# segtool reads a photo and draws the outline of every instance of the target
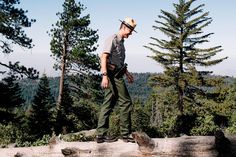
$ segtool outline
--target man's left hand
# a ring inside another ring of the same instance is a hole
[[[128,69],[125,74],[126,74],[126,77],[128,81],[128,83],[133,83],[134,81],[134,77],[133,79],[132,73],[131,75],[128,71]]]

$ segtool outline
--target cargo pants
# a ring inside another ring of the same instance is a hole
[[[121,135],[127,135],[131,133],[131,119],[132,101],[128,91],[124,80],[123,77],[119,78],[109,77],[109,88],[105,89],[104,89],[105,94],[104,99],[99,116],[98,124],[97,129],[97,135],[106,135],[107,132],[109,127],[109,117],[115,105],[118,105],[120,113],[119,115],[120,117],[120,131]]]

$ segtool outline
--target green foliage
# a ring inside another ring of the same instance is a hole
[[[83,133],[77,133],[79,134],[71,133],[73,134],[69,134],[65,135],[68,137],[62,139],[68,142],[79,141],[83,142],[88,141],[93,141],[95,137],[95,135],[89,136],[87,136]]]
[[[70,91],[71,96],[73,97],[77,97],[77,99],[82,98],[86,98],[91,100],[94,102],[102,103],[103,98],[103,94],[101,89],[100,86],[100,80],[101,78],[97,76],[89,77],[85,75],[80,76],[76,75],[74,76],[67,78],[72,80],[70,81],[66,81],[66,84],[68,84]],[[151,76],[156,75],[153,73],[133,73],[134,79],[135,77],[135,82],[132,84],[127,84],[127,87],[131,96],[132,100],[139,99],[140,99],[143,104],[148,98],[148,97],[152,91],[152,88],[147,85],[148,79]],[[28,108],[27,104],[31,104],[34,96],[36,93],[37,87],[39,80],[23,79],[18,81],[19,84],[22,90],[22,96],[25,101],[25,105],[27,105],[23,107]],[[58,96],[59,82],[59,77],[48,77],[49,82],[49,86],[51,90],[51,92],[55,100]],[[79,86],[71,87],[72,83],[71,82],[75,82],[73,85],[76,84]],[[232,78],[229,78],[231,84],[231,82]]]
[[[119,136],[120,134],[120,128],[119,126],[120,120],[119,116],[118,111],[116,108],[114,111],[110,116],[109,121],[109,125],[108,134],[114,136]]]
[[[231,126],[226,129],[226,133],[232,135],[236,135],[236,124],[234,123],[233,123],[230,125]]]
[[[236,133],[236,82],[234,78],[234,81],[226,97],[226,100],[225,100],[228,105],[228,106],[225,107],[231,106],[230,107],[229,110],[231,112],[227,112],[229,117],[229,126],[226,130],[227,133],[233,135],[235,135]],[[227,108],[224,110],[229,109]]]
[[[15,138],[16,138],[15,133],[13,130],[14,126],[13,125],[9,123],[10,124],[6,125],[0,124],[0,146],[2,147],[6,147],[8,144],[13,143]]]
[[[234,94],[232,86],[232,81],[228,81],[223,77],[217,76],[208,78],[208,80],[214,80],[214,87],[210,87],[203,89],[208,91],[209,94],[206,96],[196,95],[193,103],[185,102],[185,113],[186,114],[182,115],[176,110],[177,106],[177,97],[173,93],[173,88],[165,88],[156,86],[153,91],[152,95],[146,105],[150,114],[150,118],[151,126],[157,128],[158,132],[161,137],[166,136],[170,137],[173,136],[178,136],[182,133],[189,135],[213,135],[214,131],[218,128],[224,129],[231,126],[230,118],[232,114],[233,115],[235,100]],[[210,116],[212,119],[209,120]],[[208,115],[209,117],[204,117]]]
[[[70,84],[71,93],[78,101],[81,99],[86,99],[92,102],[96,102],[97,104],[101,104],[103,99],[103,92],[100,85],[101,81],[101,76],[100,76],[96,74],[78,74],[76,75],[72,75],[68,77]]]
[[[83,130],[89,130],[95,128],[96,128],[97,122],[97,114],[98,110],[97,108],[97,104],[94,104],[94,103],[87,100],[81,100],[79,101],[75,101],[72,110],[73,112],[68,115],[67,116],[72,124],[71,128],[72,127],[74,128],[73,132],[77,132]]]
[[[164,137],[164,134],[168,132],[160,132],[162,131],[162,127],[157,126],[159,125],[155,125],[151,122],[152,120],[152,108],[150,108],[150,104],[149,106],[147,102],[147,104],[143,105],[140,100],[137,100],[133,102],[134,106],[131,116],[132,126],[132,131],[139,131],[144,132],[151,137]]]
[[[69,87],[68,89],[68,84],[65,84],[64,87],[63,91],[62,96],[60,107],[57,112],[56,120],[55,125],[55,130],[56,134],[62,133],[65,134],[68,132],[71,132],[75,130],[74,127],[72,120],[68,117],[72,114],[75,114],[73,108],[73,103],[74,103],[70,94]]]
[[[0,146],[2,147],[6,147],[11,144],[15,144],[16,147],[23,146],[31,146],[31,142],[29,142],[30,138],[29,134],[26,132],[28,131],[23,129],[23,127],[20,127],[15,124],[10,122],[11,123],[5,124],[7,125],[1,124],[0,125]]]
[[[98,39],[97,30],[93,30],[87,26],[91,25],[90,24],[90,16],[88,15],[83,16],[82,13],[86,8],[80,3],[76,3],[75,0],[65,0],[63,7],[63,13],[56,13],[59,19],[54,26],[50,31],[52,33],[48,34],[52,37],[51,43],[51,47],[52,55],[58,63],[54,64],[56,69],[60,68],[60,65],[62,58],[66,64],[66,69],[80,72],[84,72],[90,69],[98,69],[99,62],[98,61],[98,56],[92,53],[90,53],[97,49],[96,43]]]
[[[13,43],[26,48],[31,48],[33,47],[32,43],[32,39],[28,38],[23,29],[24,28],[31,27],[31,24],[36,21],[33,19],[29,19],[26,15],[27,11],[25,11],[15,6],[21,2],[18,0],[3,0],[1,1],[0,2],[0,33],[1,37],[0,42],[0,51],[3,53],[9,54],[9,53],[13,52],[12,47]],[[36,78],[38,77],[38,73],[35,69],[31,68],[26,68],[25,66],[19,65],[19,62],[14,63],[10,62],[8,64],[6,63],[0,62],[0,66],[2,66],[9,69],[11,71],[7,74],[10,75],[14,75],[16,78],[18,73],[22,78],[24,74],[25,75],[31,78]],[[1,75],[2,74],[6,73],[6,71],[0,71]]]
[[[57,104],[60,109],[61,102],[61,98],[63,91],[64,81],[66,76],[71,77],[75,74],[80,77],[85,75],[92,77],[91,75],[96,73],[99,69],[99,58],[97,54],[93,53],[97,48],[97,45],[95,45],[98,39],[97,30],[93,30],[89,28],[90,22],[90,18],[89,14],[84,16],[83,16],[82,12],[86,9],[79,1],[78,3],[74,0],[65,0],[63,4],[63,12],[57,14],[59,19],[50,31],[49,35],[53,38],[50,43],[52,55],[56,62],[53,67],[57,70],[60,69],[61,71],[60,85],[59,89],[58,104]],[[74,89],[78,91],[84,85],[76,84],[76,82],[72,82]]]
[[[209,76],[208,80],[213,85],[219,85],[216,87],[211,86],[203,88],[210,94],[207,96],[196,95],[195,104],[201,104],[198,106],[186,107],[186,114],[181,116],[176,108],[177,108],[177,98],[172,87],[165,87],[153,86],[152,93],[148,98],[147,96],[145,104],[141,99],[135,99],[132,115],[132,130],[137,132],[141,130],[145,132],[151,137],[170,137],[179,136],[179,130],[189,135],[212,135],[214,131],[220,128],[226,131],[227,134],[235,134],[235,112],[236,88],[235,79],[233,78],[218,76]],[[96,101],[92,102],[85,97],[85,99],[81,98],[73,97],[70,98],[70,89],[66,89],[62,101],[63,114],[66,122],[66,132],[77,132],[83,130],[96,128],[98,108],[100,103]],[[40,137],[30,132],[33,125],[29,123],[32,110],[25,107],[21,108],[14,108],[14,113],[18,113],[14,117],[17,124],[13,123],[4,124],[0,127],[1,145],[3,147],[14,142],[17,147],[21,146],[46,145],[49,136],[47,135],[52,133],[45,133]],[[114,109],[114,111],[110,118],[110,125],[109,134],[114,135],[120,135],[118,110]],[[74,136],[67,141],[88,141],[93,139],[95,137],[86,137],[82,134]],[[23,84],[28,86],[28,88],[37,89],[36,86],[40,81],[35,80],[27,81],[24,80]],[[56,88],[58,85],[58,78],[50,78],[50,83],[49,88]],[[146,89],[146,87],[141,85],[142,83],[138,82],[139,85],[135,85],[131,88],[132,90]],[[55,122],[55,113],[50,112],[52,117],[50,117],[51,127],[53,127]],[[47,94],[42,94],[49,89],[44,89],[40,97],[45,98]],[[58,125],[62,129],[56,134],[63,133],[64,135],[63,125]],[[55,104],[47,111],[55,111]],[[145,80],[150,75],[139,76]],[[134,77],[138,80],[140,80],[138,76],[143,74],[138,74]],[[157,83],[159,82],[149,81],[150,85]],[[7,134],[3,134],[7,130],[8,130]],[[32,83],[32,86],[26,83]],[[15,90],[17,91],[17,88],[11,88]],[[132,88],[136,86],[139,88]],[[150,76],[155,76],[151,74]]]
[[[18,81],[19,84],[22,90],[22,96],[26,102],[25,103],[26,106],[23,107],[25,108],[29,107],[27,105],[31,104],[36,93],[38,87],[39,79],[34,79],[34,80],[26,78],[27,79],[22,79]],[[49,82],[49,86],[51,90],[51,92],[55,100],[58,96],[59,82],[59,77],[48,77]]]
[[[147,85],[149,77],[156,74],[151,73],[132,73],[133,76],[135,80],[135,82],[131,84],[127,83],[127,87],[131,96],[132,100],[134,100],[138,99],[143,103],[145,102],[152,91],[152,88]]]
[[[163,74],[154,76],[150,80],[152,87],[161,90],[166,88],[172,89],[171,94],[166,93],[160,94],[163,96],[157,99],[159,106],[155,109],[160,109],[160,111],[155,111],[164,114],[165,108],[173,108],[169,106],[175,106],[175,112],[167,116],[167,118],[171,118],[169,116],[177,115],[177,117],[181,117],[196,114],[199,118],[203,116],[203,113],[213,106],[219,107],[225,97],[223,89],[217,89],[223,87],[222,84],[223,79],[219,78],[210,77],[211,71],[201,71],[197,70],[197,67],[206,67],[218,64],[228,57],[217,59],[212,59],[218,52],[222,51],[221,46],[217,46],[206,48],[206,46],[201,44],[209,42],[208,39],[213,33],[203,33],[203,29],[212,23],[212,18],[208,17],[209,13],[207,12],[203,13],[203,4],[197,6],[192,9],[192,6],[195,0],[179,0],[179,3],[174,3],[173,6],[175,9],[173,13],[162,10],[158,20],[155,21],[156,25],[152,26],[155,30],[160,31],[166,35],[167,39],[159,39],[151,36],[153,42],[146,46],[145,47],[153,52],[154,56],[149,56],[163,66],[164,70]],[[176,125],[184,124],[184,121],[180,122],[181,118],[177,118],[178,123]],[[178,129],[175,131],[181,133],[180,127],[175,127]],[[217,112],[216,110],[209,113],[213,115]],[[163,122],[164,123],[166,117],[162,115]],[[167,102],[169,98],[172,103]],[[168,106],[166,106],[165,101],[166,101]],[[184,130],[190,132],[191,128],[190,130]],[[166,113],[172,112],[170,111]]]
[[[3,81],[0,82],[0,95],[1,99],[0,106],[0,122],[2,122],[6,123],[10,121],[14,121],[16,118],[15,112],[14,112],[17,107],[21,107],[21,106],[24,102],[21,95],[21,89],[18,83],[11,77],[7,77],[9,78],[4,78]]]
[[[31,144],[31,146],[39,146],[48,145],[49,141],[51,137],[52,136],[46,134],[44,135],[43,136],[41,139],[37,139],[36,141]]]
[[[198,117],[196,122],[196,126],[192,128],[191,133],[193,135],[213,135],[215,131],[219,129],[219,127],[215,125],[214,121],[214,117],[211,115],[206,115],[203,117]]]
[[[173,116],[171,117],[170,117],[161,123],[161,125],[157,127],[158,130],[160,135],[163,137],[173,137],[177,136],[177,133],[175,131],[177,116]]]
[[[36,139],[39,138],[43,137],[43,135],[50,134],[52,133],[53,125],[52,123],[54,120],[52,116],[52,107],[55,107],[55,102],[52,96],[50,91],[49,82],[45,74],[40,80],[36,94],[34,97],[32,107],[29,116],[28,120],[29,120],[30,131],[32,135],[34,135]]]
[[[132,130],[136,131],[140,131],[147,132],[148,130],[150,119],[147,113],[145,112],[147,112],[142,105],[139,100],[138,100],[134,102],[133,105],[134,106],[133,111],[131,116],[132,124]]]
[[[16,140],[16,147],[28,147],[37,146],[41,146],[48,145],[49,141],[51,137],[52,136],[47,135],[43,135],[43,137],[38,139],[35,139],[32,141],[19,138]]]
[[[82,122],[84,126],[83,128],[92,129],[92,128],[96,128],[98,117],[97,119],[98,108],[96,103],[88,101],[89,100],[82,100],[84,101],[80,101],[80,105],[74,107],[77,112],[76,112],[79,118]]]
[[[165,123],[166,120],[169,121],[169,119],[174,117],[178,115],[179,113],[177,109],[178,107],[177,102],[177,98],[175,92],[172,87],[166,88],[161,88],[156,87],[153,91],[149,98],[148,105],[149,106],[148,109],[150,113],[150,121],[152,126],[159,126],[163,124],[161,123]]]
[[[21,2],[18,0],[10,0],[12,1],[6,0],[2,0],[0,3],[0,9],[1,7],[0,16],[1,14],[0,23],[0,33],[3,35],[0,41],[1,45],[0,47],[1,47],[3,53],[8,53],[12,52],[10,45],[6,40],[10,40],[12,44],[13,43],[18,44],[23,47],[32,48],[31,41],[32,43],[32,39],[28,38],[24,32],[23,29],[25,27],[30,27],[31,25],[35,20],[29,20],[25,14],[28,12],[21,9],[17,8],[13,5],[19,4]]]
[[[150,120],[149,116],[139,100],[136,100],[133,104],[134,107],[133,108],[131,116],[131,120],[132,126],[131,130],[136,131],[145,131],[148,135],[151,129],[149,124]],[[111,115],[110,116],[109,121],[109,125],[108,134],[111,135],[115,135],[119,136],[120,134],[120,130],[119,126],[120,121],[119,106],[116,106],[113,111]]]

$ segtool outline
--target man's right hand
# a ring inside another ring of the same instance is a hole
[[[108,76],[103,76],[102,78],[101,87],[104,88],[104,89],[109,87],[109,83]]]

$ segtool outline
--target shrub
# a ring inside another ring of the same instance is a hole
[[[226,130],[227,135],[228,134],[235,135],[236,133],[236,116],[235,112],[233,112],[230,119],[230,124],[228,128]]]
[[[16,130],[13,124],[11,123],[10,123],[6,125],[0,124],[0,143],[1,147],[5,147],[11,143],[14,143],[16,138],[15,130]]]
[[[190,133],[192,134],[190,135],[214,135],[214,132],[218,129],[219,129],[217,125],[215,125],[214,120],[214,116],[212,115],[207,115],[204,117],[197,117],[195,125],[192,129]]]
[[[120,124],[119,126],[120,121],[119,116],[116,112],[114,112],[110,115],[109,124],[108,134],[111,135],[117,136],[120,135],[120,126],[119,128]]]

